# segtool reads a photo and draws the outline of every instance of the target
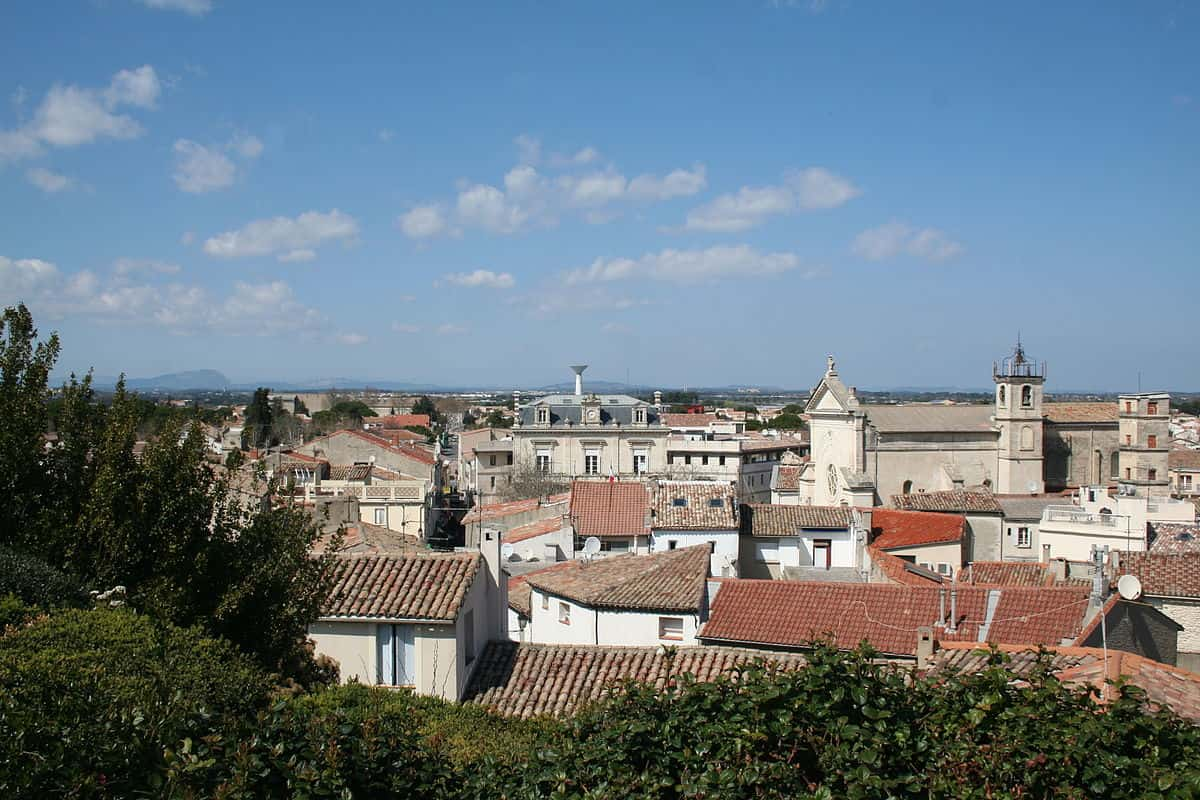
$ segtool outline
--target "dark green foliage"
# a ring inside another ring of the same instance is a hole
[[[434,402],[427,396],[421,396],[413,403],[411,414],[423,414],[429,416],[431,423],[436,426],[441,423],[442,418]]]
[[[799,416],[805,413],[805,404],[793,403],[784,406],[781,410],[781,414]]]
[[[27,604],[13,594],[0,595],[0,637],[9,626],[21,626],[35,619],[43,613],[42,609],[32,605]]]
[[[506,417],[500,410],[492,410],[486,417],[484,423],[486,427],[499,428],[511,428],[515,420],[511,417]]]
[[[434,434],[432,430],[423,426],[411,425],[409,426],[404,426],[404,429],[409,431],[426,437],[427,441],[432,441],[434,438]]]
[[[270,388],[259,387],[255,391],[251,402],[247,405],[243,420],[242,449],[258,449],[279,444],[272,429],[274,410],[269,400]]]
[[[766,423],[767,427],[779,430],[801,430],[807,427],[803,419],[793,414],[785,413],[781,413]]]
[[[151,619],[126,609],[61,611],[0,638],[0,797],[127,797],[152,784],[162,769],[162,748],[212,719],[236,719],[251,716],[268,700],[269,678],[227,643],[206,637],[199,631],[155,624]]]
[[[11,595],[28,605],[47,610],[55,607],[84,605],[88,598],[79,583],[60,570],[48,564],[40,558],[0,545],[0,596]]]

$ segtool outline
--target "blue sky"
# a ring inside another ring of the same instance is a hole
[[[863,387],[988,384],[990,366],[1020,332],[1032,353],[1050,362],[1050,388],[1114,390],[1148,387],[1200,390],[1195,277],[1200,240],[1200,6],[1182,2],[1104,3],[634,2],[429,4],[268,2],[264,0],[43,0],[5,3],[0,24],[0,302],[26,301],[64,340],[63,368],[141,375],[215,367],[239,382],[337,376],[507,386],[565,379],[567,363],[590,363],[589,376],[663,386],[736,384],[813,385],[832,351],[846,380]]]

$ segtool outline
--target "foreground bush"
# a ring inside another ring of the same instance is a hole
[[[124,797],[151,783],[162,768],[162,748],[222,718],[244,718],[265,705],[272,682],[229,643],[205,637],[200,632],[162,625],[126,609],[63,610],[0,637],[0,797],[26,796],[35,797],[72,796]]]
[[[13,595],[27,605],[45,609],[86,605],[87,597],[81,586],[61,571],[34,556],[0,545],[0,596]]]

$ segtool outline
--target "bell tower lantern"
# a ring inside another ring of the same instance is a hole
[[[1045,377],[1045,363],[1030,359],[1026,354],[1019,337],[1013,354],[993,364],[993,377],[995,388],[993,420],[999,433],[997,493],[1040,493],[1044,491],[1043,472],[1043,392]]]

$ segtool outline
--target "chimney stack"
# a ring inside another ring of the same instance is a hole
[[[575,372],[575,388],[574,395],[580,398],[583,394],[582,374],[586,370],[587,365],[574,365],[570,367]]]
[[[654,401],[654,406],[661,411],[662,405],[662,391],[656,390],[653,395]]]
[[[946,631],[951,634],[956,633],[957,619],[957,588],[950,588],[950,617]]]

